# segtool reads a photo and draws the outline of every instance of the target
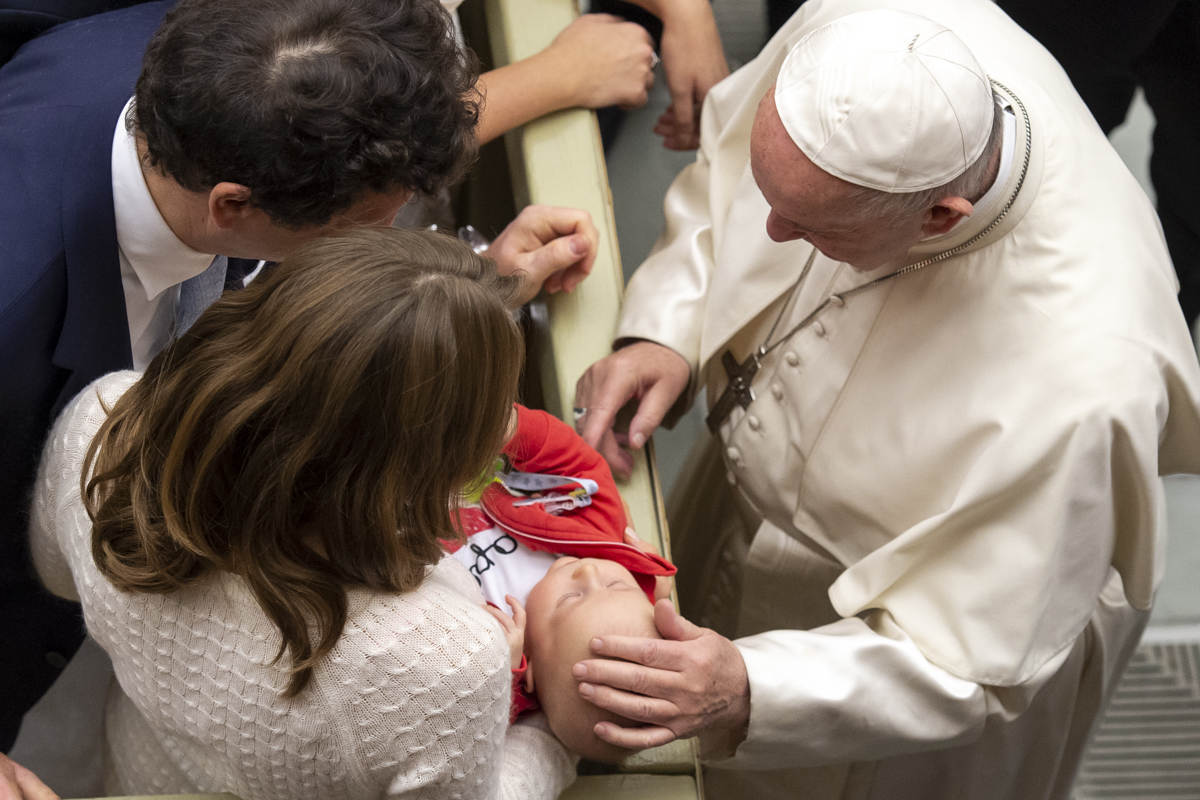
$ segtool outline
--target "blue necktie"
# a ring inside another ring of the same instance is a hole
[[[191,326],[205,309],[219,297],[224,286],[228,260],[225,256],[217,256],[205,271],[181,284],[176,314],[175,337],[182,336]]]

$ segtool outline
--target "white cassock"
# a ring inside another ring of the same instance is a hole
[[[768,356],[754,382],[756,400],[721,426],[727,475],[764,519],[746,561],[738,645],[748,669],[752,707],[747,738],[729,759],[708,763],[709,795],[718,798],[907,798],[933,800],[1067,798],[1088,734],[1141,634],[1163,569],[1165,520],[1162,474],[1200,471],[1200,370],[1177,300],[1175,279],[1154,210],[1052,57],[987,0],[809,0],[752,62],[712,90],[704,106],[701,151],[667,194],[665,236],[630,282],[617,335],[661,342],[684,356],[712,403],[727,383],[719,356],[729,348],[740,361],[762,342],[812,249],[807,242],[774,243],[764,231],[768,208],[749,170],[748,144],[754,112],[791,46],[815,28],[856,10],[898,8],[932,18],[965,40],[1010,108],[1001,176],[971,218],[911,252],[910,264],[955,249],[977,237],[1010,206],[993,230],[959,253],[845,299]],[[786,331],[828,296],[876,278],[820,255],[778,330]]]

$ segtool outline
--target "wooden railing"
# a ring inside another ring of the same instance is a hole
[[[600,233],[599,252],[591,275],[571,294],[545,297],[545,314],[535,312],[532,335],[544,341],[531,343],[540,363],[527,366],[540,372],[545,409],[570,422],[576,382],[587,367],[609,353],[620,309],[624,284],[607,173],[595,114],[582,108],[555,112],[506,135],[505,148],[516,208],[535,203],[579,208],[589,211]],[[563,797],[573,800],[596,797],[659,800],[701,797],[695,741],[689,740],[640,753],[621,766],[619,774],[582,777]],[[486,26],[491,65],[497,67],[529,56],[545,48],[579,13],[571,0],[486,0]],[[653,542],[664,555],[671,556],[661,485],[655,467],[652,442],[637,456],[632,476],[619,487],[631,511],[632,524],[643,539]]]

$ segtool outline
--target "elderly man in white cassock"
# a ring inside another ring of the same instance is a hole
[[[1068,798],[1086,741],[1144,629],[1164,563],[1164,474],[1200,471],[1200,373],[1155,212],[1052,57],[987,0],[809,0],[754,61],[711,90],[703,111],[701,150],[666,196],[666,233],[629,284],[615,352],[585,373],[576,391],[582,430],[619,471],[654,428],[704,386],[724,465],[719,472],[760,520],[745,562],[736,641],[686,622],[662,602],[655,612],[664,641],[604,636],[574,669],[582,696],[642,726],[600,722],[596,733],[613,743],[640,748],[699,733],[707,756],[710,796],[718,798],[847,798],[948,800]],[[611,432],[616,411],[632,398],[639,406],[624,440]],[[675,531],[694,548],[696,531]]]

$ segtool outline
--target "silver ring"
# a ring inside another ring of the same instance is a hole
[[[656,68],[660,62],[660,58],[656,52],[652,51],[651,55],[651,59],[650,68],[652,70]]]
[[[578,422],[581,419],[587,414],[588,408],[574,407],[573,410],[573,415],[574,421]]]

